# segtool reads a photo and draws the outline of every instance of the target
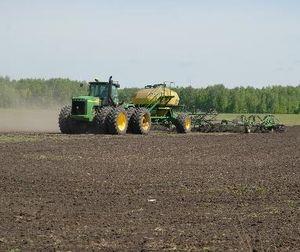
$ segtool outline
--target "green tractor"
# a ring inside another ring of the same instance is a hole
[[[175,113],[173,108],[177,106],[179,102],[179,98],[177,93],[167,88],[164,84],[160,84],[152,86],[149,85],[137,92],[131,103],[120,103],[118,96],[118,88],[121,86],[110,77],[108,82],[101,82],[96,79],[92,82],[89,82],[89,92],[88,96],[80,96],[72,98],[72,105],[63,107],[60,112],[59,117],[59,127],[61,132],[67,134],[81,134],[85,133],[104,134],[117,134],[121,135],[127,132],[135,134],[148,134],[151,128],[152,123],[164,124],[169,123],[175,125],[178,133],[188,133],[191,129],[191,120],[188,115]]]

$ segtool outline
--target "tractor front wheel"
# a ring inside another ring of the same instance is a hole
[[[84,122],[78,121],[71,118],[71,106],[66,106],[62,108],[59,115],[59,126],[61,133],[68,134],[83,134],[88,132],[88,124]]]
[[[71,106],[64,106],[61,110],[59,115],[59,119],[58,122],[61,133],[66,134],[72,134],[73,132],[73,121],[71,118]]]
[[[188,115],[183,113],[179,115],[178,116],[176,119],[175,123],[174,123],[176,127],[177,133],[187,133],[191,131],[192,125],[191,117]]]

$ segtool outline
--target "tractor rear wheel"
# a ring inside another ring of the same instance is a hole
[[[122,135],[126,133],[128,125],[128,121],[127,114],[124,108],[120,107],[119,107],[112,109],[111,112],[110,112],[107,117],[107,123],[106,121],[108,132],[111,134],[115,134]]]
[[[191,131],[192,125],[191,117],[188,115],[184,113],[183,113],[179,115],[178,116],[174,123],[176,127],[177,133],[187,133]]]
[[[131,121],[131,129],[134,134],[148,134],[151,128],[151,116],[149,111],[145,108],[137,108],[135,112],[136,113],[133,113]]]
[[[113,107],[107,106],[106,107],[102,107],[98,109],[96,109],[95,114],[94,121],[93,119],[94,129],[94,133],[97,134],[103,134],[108,133],[107,123],[107,119],[108,115],[113,109]]]
[[[71,118],[71,106],[64,106],[61,110],[59,115],[59,119],[58,122],[61,133],[66,134],[70,134],[74,133],[74,123],[72,119]]]
[[[127,132],[132,133],[133,131],[133,116],[136,111],[136,108],[132,107],[130,109],[129,107],[126,111],[128,120],[128,125]]]

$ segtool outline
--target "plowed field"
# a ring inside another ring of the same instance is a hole
[[[87,250],[122,251],[126,250],[137,251],[186,250],[190,251],[261,250],[295,251],[300,249],[300,165],[299,161],[300,127],[290,127],[287,133],[251,134],[208,134],[194,133],[183,135],[159,132],[152,132],[149,136],[68,135],[44,133],[0,133],[0,251],[15,250],[28,251],[37,250],[82,251]]]

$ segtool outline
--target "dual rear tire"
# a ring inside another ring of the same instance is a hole
[[[128,120],[126,112],[124,108],[120,107],[116,108],[115,108],[108,114],[107,119],[107,125],[108,133],[113,134],[122,135],[126,133],[127,131],[128,124]]]
[[[136,108],[132,114],[129,123],[129,131],[135,134],[144,134],[142,135],[148,134],[151,128],[151,116],[149,111],[145,108]]]
[[[116,108],[107,106],[109,107],[103,107],[95,111],[94,123],[95,133],[98,134],[107,134],[105,133],[113,134],[122,135],[126,133],[128,125],[128,118],[125,109],[121,107],[116,107]]]
[[[100,134],[104,134],[108,133],[109,134],[122,135],[128,132],[135,134],[148,134],[151,128],[151,119],[150,112],[145,108],[130,108],[126,110],[121,107],[112,108],[114,107],[103,107],[99,109],[95,112],[94,125],[95,133]]]

